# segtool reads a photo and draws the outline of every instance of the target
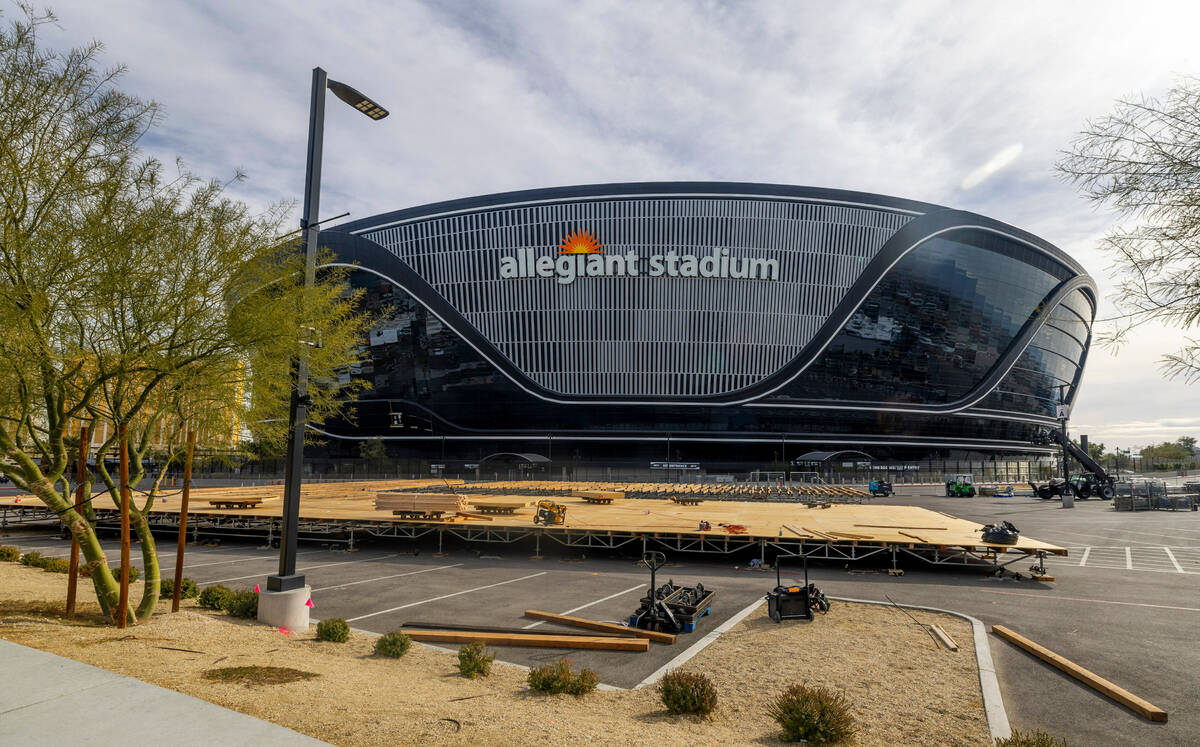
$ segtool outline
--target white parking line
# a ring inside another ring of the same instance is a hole
[[[1125,547],[1125,566],[1127,570],[1132,570],[1133,567],[1132,562],[1131,547]]]
[[[267,555],[263,556],[221,561],[214,561],[203,563],[184,563],[185,568],[192,568],[220,564],[224,564],[244,562],[248,562],[256,560],[278,560],[277,556]],[[297,553],[297,557],[321,553],[327,551],[308,551],[310,552]],[[160,560],[165,557],[171,559],[173,564],[173,556],[160,553]]]
[[[491,584],[435,597],[364,615],[347,619],[347,622],[352,622],[428,603],[498,586],[546,575],[547,571],[537,573],[506,581]]]
[[[1109,600],[1099,599],[1079,598],[1041,594],[1006,591],[989,589],[978,589],[977,592],[1038,598],[1094,603],[1109,605],[1118,605],[1162,609],[1200,612],[1200,608],[1165,605]]]
[[[1080,567],[1084,567],[1088,560],[1092,548],[1090,547],[1085,547],[1082,555],[1078,564]]]
[[[582,610],[642,588],[646,584],[639,584],[630,588],[566,611],[558,614],[564,615],[568,615]],[[523,629],[528,629],[542,625],[546,621],[538,621],[523,626]]]
[[[320,591],[339,589],[355,585],[366,583],[407,576],[416,575],[439,570],[463,566],[462,562],[456,564],[434,567],[403,573],[395,574],[337,585],[311,589],[313,593]]]
[[[365,560],[356,560],[325,564],[300,568],[296,568],[297,572],[304,572],[321,568],[356,563],[372,562],[398,556],[398,553]],[[264,577],[269,574],[265,572],[240,577],[236,577],[218,580],[198,582],[202,585],[211,585],[233,581]]]
[[[1175,568],[1179,573],[1184,573],[1184,570],[1180,564],[1176,559],[1169,547],[1164,546],[1163,549],[1166,554]]]

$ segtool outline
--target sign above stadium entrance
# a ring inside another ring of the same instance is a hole
[[[728,249],[713,248],[706,255],[684,254],[673,250],[644,256],[633,250],[622,253],[604,253],[602,246],[590,232],[578,231],[569,234],[559,245],[557,256],[539,255],[531,248],[518,249],[515,255],[500,257],[500,278],[555,278],[558,284],[568,285],[581,277],[681,277],[724,278],[775,281],[779,278],[779,261],[775,259],[731,256]]]

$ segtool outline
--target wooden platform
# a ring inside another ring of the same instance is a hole
[[[997,545],[981,542],[982,525],[928,509],[906,506],[859,504],[833,504],[823,508],[799,503],[753,501],[708,500],[698,506],[681,506],[664,499],[628,499],[605,505],[592,505],[580,497],[559,494],[553,500],[568,507],[566,524],[537,529],[544,531],[588,532],[597,534],[634,532],[660,536],[736,537],[739,541],[782,539],[834,544],[893,544],[910,548],[974,548],[1067,556],[1066,549],[1022,535],[1015,545]],[[374,497],[379,491],[423,486],[434,489],[442,482],[397,480],[303,485],[300,518],[313,520],[447,524],[443,522],[407,520],[374,508]],[[193,489],[190,515],[265,517],[282,515],[282,486]],[[534,510],[528,497],[508,495],[482,496],[468,495],[468,500],[477,508],[482,504],[514,506],[512,514],[490,516],[486,519],[457,516],[456,526],[477,524],[481,527],[533,529]],[[220,509],[207,507],[207,501],[236,499],[239,494],[260,497],[272,490],[276,499],[255,509]],[[0,499],[0,505],[24,507],[41,502],[27,495],[17,504],[12,497]],[[178,512],[178,495],[156,505],[155,512]],[[115,509],[108,496],[98,496],[93,503],[96,509]],[[713,529],[699,532],[698,521],[708,521]],[[745,528],[745,532],[732,533],[721,524]]]

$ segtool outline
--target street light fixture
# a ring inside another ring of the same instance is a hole
[[[305,577],[296,571],[297,533],[307,408],[313,402],[308,393],[308,360],[303,345],[319,346],[319,341],[303,340],[296,358],[294,388],[290,403],[289,422],[290,434],[285,465],[284,503],[281,532],[279,573],[268,577],[267,588],[269,592],[284,592],[305,588]],[[305,246],[305,288],[314,285],[319,216],[319,198],[326,88],[330,90],[339,98],[371,119],[378,120],[389,115],[386,109],[348,85],[328,79],[326,71],[318,67],[313,69],[304,205],[301,223]]]

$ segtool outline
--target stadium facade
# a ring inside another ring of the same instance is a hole
[[[1089,347],[1096,295],[1095,283],[1075,260],[1037,236],[980,215],[913,201],[856,192],[765,184],[673,182],[595,185],[532,190],[444,202],[370,217],[321,232],[321,241],[365,292],[365,303],[383,316],[371,332],[366,363],[348,375],[367,377],[373,389],[354,404],[354,418],[322,427],[334,446],[377,437],[388,441],[392,454],[466,463],[494,453],[518,453],[590,461],[685,460],[721,469],[791,459],[807,451],[853,449],[881,459],[914,459],[930,454],[1051,454],[1042,434],[1055,426],[1059,396],[1073,404]]]

